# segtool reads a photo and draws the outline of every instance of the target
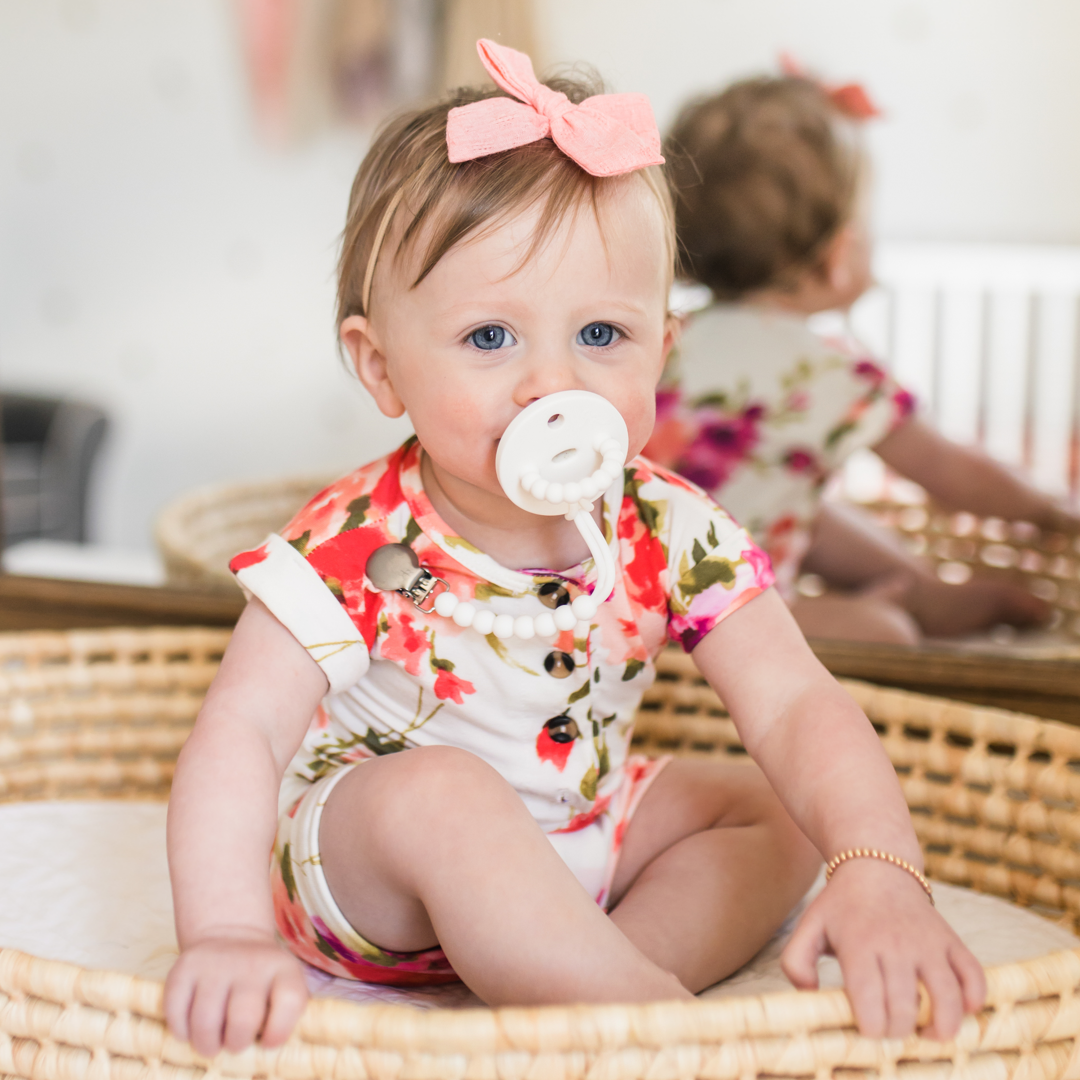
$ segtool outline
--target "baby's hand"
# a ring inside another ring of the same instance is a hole
[[[1046,624],[1052,613],[1050,606],[1020,585],[977,575],[963,584],[950,585],[929,574],[918,578],[908,605],[909,609],[928,636],[952,636],[979,631],[1004,623],[1022,627]]]
[[[918,982],[922,982],[931,997],[932,1021],[924,1033],[933,1038],[948,1039],[956,1035],[965,1012],[978,1012],[985,1002],[986,981],[980,964],[929,902],[919,883],[902,869],[868,857],[843,863],[806,912],[781,956],[783,969],[793,984],[801,989],[817,988],[817,960],[827,952],[837,956],[860,1031],[870,1037],[905,1037],[915,1029],[918,1011]]]
[[[301,963],[270,937],[220,937],[203,939],[183,951],[166,979],[164,1006],[169,1029],[176,1038],[191,1042],[197,1052],[210,1058],[223,1048],[237,1053],[258,1039],[264,1047],[277,1047],[289,1037],[309,997]]]

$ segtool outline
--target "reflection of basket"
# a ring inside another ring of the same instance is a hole
[[[996,518],[981,518],[966,512],[950,512],[929,504],[910,504],[883,501],[863,505],[878,522],[899,532],[912,552],[929,558],[937,564],[938,575],[945,581],[963,582],[976,572],[1006,575],[1030,588],[1033,593],[1053,605],[1058,614],[1057,626],[1080,637],[1080,537],[1056,532],[1046,532],[1027,522],[1011,522]]]
[[[321,476],[274,479],[267,481],[205,487],[186,494],[164,507],[156,522],[155,539],[165,564],[169,584],[234,589],[236,585],[228,567],[229,560],[236,554],[261,542],[270,533],[282,528],[310,498],[332,481],[333,477]]]
[[[401,1006],[363,1006],[328,999],[310,1003],[296,1034],[282,1050],[223,1054],[211,1066],[163,1031],[161,983],[116,973],[94,972],[0,948],[0,1073],[32,1080],[124,1080],[138,1076],[168,1080],[268,1076],[304,1080],[645,1080],[856,1077],[873,1073],[929,1080],[960,1077],[1064,1079],[1080,1027],[1080,949],[990,970],[990,1005],[982,1016],[967,1019],[955,1044],[858,1038],[843,992],[790,993],[683,1003],[425,1012]],[[899,771],[934,875],[1045,908],[1073,927],[1080,916],[1080,774],[1080,731],[1016,715],[854,684],[850,687],[871,715]],[[52,797],[164,797],[176,754],[228,636],[221,630],[139,630],[0,636],[0,800]],[[667,651],[639,717],[639,745],[647,750],[714,755],[737,750],[735,731],[688,659]]]

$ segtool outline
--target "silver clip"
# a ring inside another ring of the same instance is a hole
[[[418,609],[426,614],[433,610],[433,606],[423,607],[440,582],[448,591],[448,583],[432,574],[419,564],[418,557],[411,547],[401,542],[380,546],[369,556],[365,568],[365,574],[376,588],[382,591],[395,591],[407,597]]]

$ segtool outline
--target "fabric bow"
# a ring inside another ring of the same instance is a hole
[[[780,66],[785,75],[808,79],[818,85],[839,112],[850,119],[861,122],[879,117],[883,114],[861,84],[853,82],[841,85],[829,84],[808,74],[799,62],[789,54],[783,53],[780,57]]]
[[[451,109],[448,115],[446,138],[450,162],[471,160],[523,145],[548,137],[586,172],[598,177],[615,176],[665,161],[660,152],[660,137],[649,101],[644,94],[629,93],[592,96],[576,106],[564,95],[538,82],[528,55],[483,38],[476,44],[482,63],[498,86],[518,100],[496,96]]]

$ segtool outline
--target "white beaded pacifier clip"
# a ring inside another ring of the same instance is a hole
[[[446,582],[421,566],[414,551],[405,544],[386,544],[371,554],[364,571],[376,589],[404,594],[424,613],[433,611],[483,635],[493,634],[500,639],[549,637],[591,620],[615,587],[615,560],[592,516],[594,500],[602,496],[620,475],[628,453],[628,435],[624,419],[609,401],[591,392],[572,390],[549,395],[528,405],[508,426],[500,441],[496,457],[496,474],[506,494],[519,507],[543,516],[563,515],[577,526],[593,557],[598,576],[592,593],[579,595],[573,602],[535,616],[498,614],[457,597]],[[444,589],[426,606],[440,583]]]

